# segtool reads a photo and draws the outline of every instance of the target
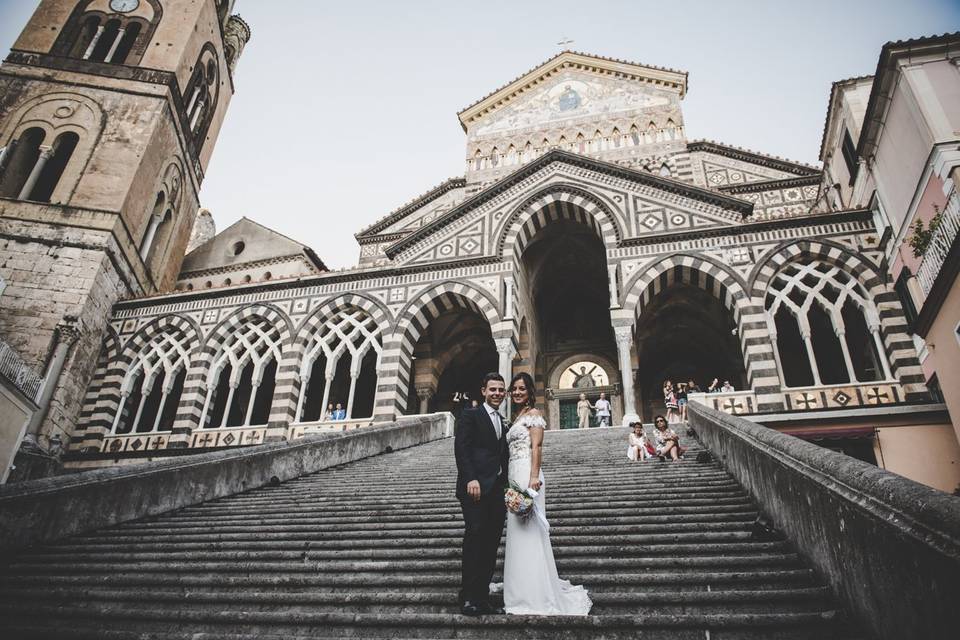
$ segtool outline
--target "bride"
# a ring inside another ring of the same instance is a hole
[[[534,513],[525,519],[511,513],[507,513],[507,526],[504,568],[504,603],[507,614],[560,615],[587,615],[592,604],[585,588],[559,578],[549,536],[549,525],[545,516],[544,479],[541,469],[543,432],[546,426],[545,420],[535,408],[535,391],[532,377],[526,373],[518,373],[511,381],[510,391],[516,418],[507,435],[509,454],[508,479],[521,489],[530,488],[536,490]]]

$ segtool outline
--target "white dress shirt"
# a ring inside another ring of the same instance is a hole
[[[493,423],[498,440],[502,437],[502,417],[498,410],[492,407],[484,401],[483,405],[489,416],[492,423]]]

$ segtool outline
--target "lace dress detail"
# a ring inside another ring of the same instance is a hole
[[[546,428],[546,422],[541,416],[521,416],[511,427],[507,433],[507,438],[509,450],[509,458],[511,463],[515,460],[519,460],[524,459],[529,460],[531,457],[531,440],[529,434],[529,428],[535,427]]]
[[[586,589],[559,578],[549,536],[549,524],[546,518],[544,477],[541,470],[539,477],[541,487],[534,501],[534,514],[524,520],[508,512],[504,572],[504,602],[507,613],[534,615],[587,615],[592,605]],[[527,415],[519,417],[507,432],[509,451],[509,480],[523,489],[529,486],[531,470],[531,447],[530,428],[546,428],[546,421],[540,415]]]

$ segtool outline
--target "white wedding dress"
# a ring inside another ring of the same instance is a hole
[[[559,578],[549,536],[549,526],[545,512],[545,488],[542,484],[535,501],[534,513],[524,519],[508,512],[507,518],[503,592],[505,609],[508,614],[554,615],[587,615],[592,605],[586,589]],[[509,449],[508,479],[522,489],[528,488],[531,469],[531,439],[529,433],[531,427],[546,428],[545,420],[539,416],[522,416],[512,425],[507,434]],[[542,470],[539,479],[543,483]]]

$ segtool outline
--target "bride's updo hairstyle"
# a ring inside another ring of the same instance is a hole
[[[526,406],[530,408],[535,408],[536,400],[536,392],[533,379],[531,375],[525,372],[521,372],[514,375],[511,381],[509,388],[511,392],[516,382],[519,380],[523,381],[528,393],[528,397]]]

